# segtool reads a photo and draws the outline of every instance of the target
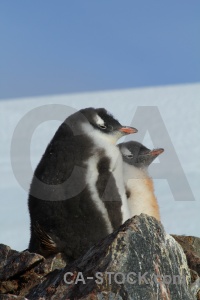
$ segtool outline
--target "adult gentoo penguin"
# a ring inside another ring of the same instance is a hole
[[[148,175],[148,166],[152,163],[154,159],[164,151],[162,148],[151,150],[147,148],[140,143],[135,141],[131,141],[129,142],[117,144],[122,154],[124,165],[124,179],[126,187],[127,193],[128,203],[130,211],[131,217],[144,213],[154,217],[160,221],[160,216],[159,207],[154,192],[154,187],[152,178]]]
[[[77,258],[96,242],[110,233],[127,218],[129,217],[129,212],[122,175],[123,165],[122,156],[116,144],[117,140],[124,135],[137,132],[135,128],[123,126],[111,115],[103,108],[96,109],[92,108],[87,108],[79,111],[69,117],[61,124],[47,148],[35,171],[30,190],[28,203],[31,222],[31,236],[29,246],[29,251],[39,253],[45,256],[58,252],[64,253],[68,260]]]

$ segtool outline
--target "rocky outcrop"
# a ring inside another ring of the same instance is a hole
[[[180,244],[183,249],[186,256],[188,265],[190,269],[191,275],[192,284],[191,287],[193,294],[197,294],[197,299],[200,300],[200,238],[192,236],[185,236],[173,235],[176,241]]]
[[[190,272],[184,252],[181,246],[175,240],[172,236],[166,234],[161,224],[153,218],[145,215],[141,215],[133,218],[124,223],[119,229],[101,241],[93,247],[82,257],[67,266],[60,255],[46,259],[39,255],[25,251],[20,253],[12,250],[8,246],[1,245],[0,250],[0,294],[0,299],[26,299],[34,300],[39,299],[57,299],[106,300],[153,299],[166,300],[170,299],[175,300],[186,300],[195,299],[199,288],[194,288]],[[198,273],[194,282],[198,287]]]
[[[173,235],[173,236],[175,239],[181,246],[183,248],[184,252],[186,255],[189,267],[193,270],[196,271],[199,276],[200,276],[200,238],[199,238],[192,236],[183,236]]]

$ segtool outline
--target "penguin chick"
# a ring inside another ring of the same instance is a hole
[[[128,203],[130,211],[131,217],[144,213],[154,217],[160,221],[160,217],[159,208],[154,192],[154,187],[152,178],[148,175],[148,166],[152,163],[154,159],[164,151],[162,148],[151,150],[147,148],[140,143],[135,141],[131,141],[129,142],[117,144],[122,154],[123,160],[124,177],[127,193]]]
[[[31,224],[31,236],[29,246],[29,251],[39,253],[46,257],[52,253],[62,252],[68,260],[73,260],[77,258],[91,247],[95,243],[110,233],[127,218],[129,211],[125,191],[123,179],[121,176],[123,168],[123,163],[121,154],[116,144],[117,140],[124,135],[137,132],[135,128],[122,126],[117,120],[104,109],[85,108],[70,116],[64,121],[58,129],[47,148],[35,171],[30,190],[28,202]]]

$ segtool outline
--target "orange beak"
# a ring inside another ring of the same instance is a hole
[[[150,150],[150,155],[155,156],[157,156],[164,152],[164,149],[162,148],[157,148],[159,149],[155,149],[151,151]]]
[[[130,127],[125,126],[125,127],[120,128],[119,131],[124,133],[125,134],[131,134],[139,132],[138,131],[136,128]]]

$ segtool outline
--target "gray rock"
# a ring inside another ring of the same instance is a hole
[[[53,257],[49,257],[48,259],[44,259],[41,255],[33,253],[29,253],[28,251],[18,252],[14,250],[10,249],[10,247],[4,245],[0,245],[0,299],[24,299],[23,296],[28,293],[29,290],[40,283],[45,280],[45,276],[55,269],[62,268],[67,264],[63,260],[61,254],[58,254]]]
[[[153,300],[157,299],[162,300],[187,300],[194,299],[190,290],[191,278],[185,255],[180,245],[171,236],[166,234],[161,224],[153,218],[145,215],[141,215],[130,219],[117,230],[88,251],[85,255],[73,263],[60,270],[56,270],[50,273],[42,283],[32,289],[26,296],[30,300],[43,299],[85,299],[112,300],[116,299],[131,300],[144,299]]]
[[[40,261],[44,259],[41,255],[33,253],[29,253],[28,251],[20,252],[15,251],[10,248],[10,247],[0,244],[0,280],[6,280],[19,274],[30,268],[35,264]]]
[[[191,285],[191,289],[194,295],[197,295],[197,299],[200,299],[200,249],[200,238],[192,236],[184,236],[172,235],[175,239],[181,246],[182,247],[187,259],[187,262],[191,272],[191,279],[192,283]]]
[[[200,277],[200,238],[199,238],[192,236],[184,236],[172,235],[181,246],[183,249],[186,256],[189,268],[197,272]]]

